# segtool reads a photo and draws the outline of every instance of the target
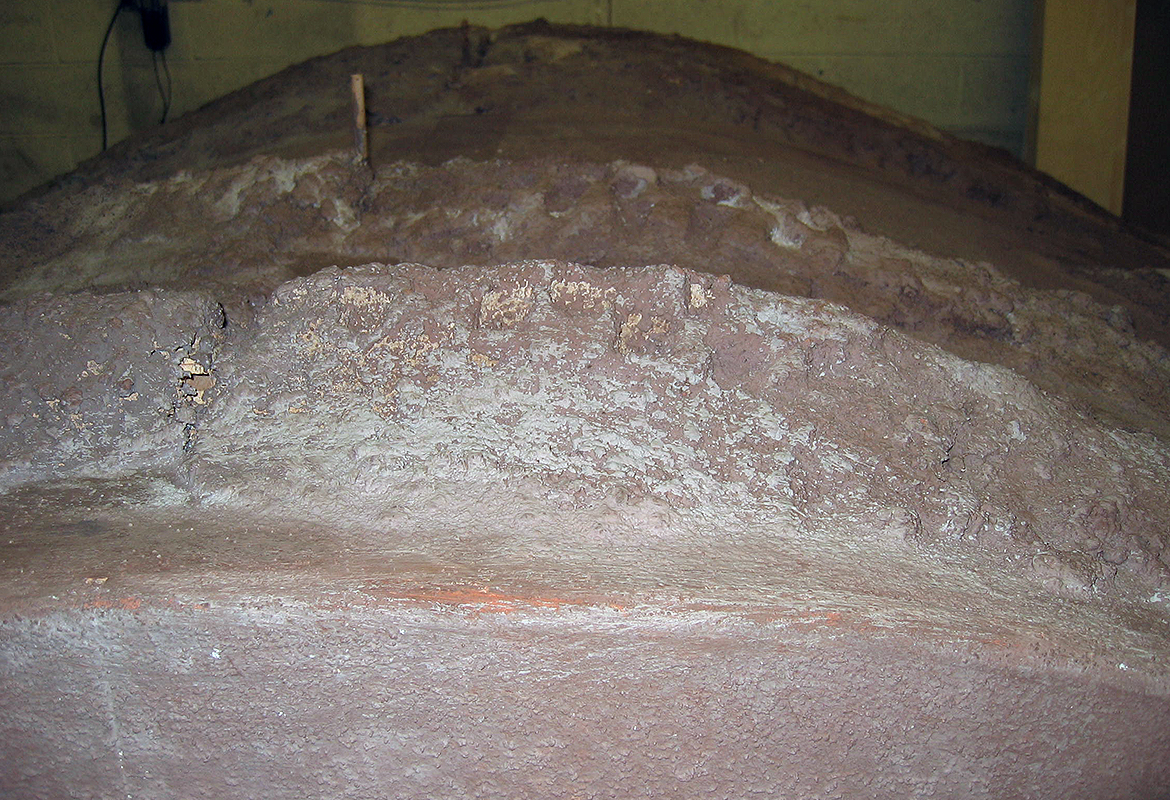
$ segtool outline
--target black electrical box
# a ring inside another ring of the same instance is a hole
[[[166,0],[139,0],[138,6],[141,17],[145,46],[152,51],[157,52],[164,51],[171,42],[171,37],[168,12]]]

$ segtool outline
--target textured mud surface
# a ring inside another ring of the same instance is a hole
[[[1170,372],[1166,252],[1016,164],[742,55],[674,40],[538,27],[446,32],[312,62],[244,91],[88,166],[0,215],[0,683],[7,730],[0,788],[12,796],[304,796],[326,787],[336,796],[602,796],[682,790],[689,796],[900,797],[1152,797],[1170,789]],[[375,154],[372,171],[342,153],[349,71],[367,73]]]
[[[306,609],[287,602],[260,610],[227,606],[103,613],[9,623],[5,639],[28,652],[56,652],[60,666],[27,675],[25,700],[0,697],[6,719],[17,724],[0,746],[7,757],[45,747],[37,733],[47,722],[63,732],[55,744],[87,767],[28,774],[28,759],[10,759],[2,779],[20,796],[297,797],[310,793],[334,796],[609,797],[613,795],[855,797],[1157,797],[1165,786],[1165,707],[1139,694],[1048,669],[1008,673],[963,650],[925,660],[907,637],[844,630],[811,618],[761,624],[711,612],[689,614],[540,608],[505,614],[441,614],[415,608],[347,605],[343,610]]]
[[[1080,287],[1070,276],[1067,288],[1039,288],[992,263],[935,257],[864,231],[856,220],[757,190],[697,165],[668,170],[627,163],[473,162],[462,158],[433,168],[413,163],[388,164],[374,180],[342,156],[305,159],[261,158],[243,166],[180,175],[160,182],[100,185],[65,200],[68,213],[48,238],[37,238],[35,251],[21,255],[24,271],[6,295],[142,283],[176,288],[203,287],[222,300],[235,321],[245,322],[252,306],[283,281],[333,265],[407,261],[442,267],[497,264],[537,256],[607,267],[663,263],[732,277],[738,283],[792,295],[828,299],[966,358],[1010,366],[1044,390],[1067,396],[1125,425],[1165,434],[1170,412],[1170,365],[1158,325],[1138,334],[1134,318],[1145,313],[1132,298],[1101,286]],[[1147,279],[1166,289],[1161,274],[1149,271]]]

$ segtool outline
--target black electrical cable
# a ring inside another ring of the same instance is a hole
[[[101,113],[102,137],[102,151],[106,150],[108,145],[108,135],[107,114],[104,94],[103,79],[104,57],[112,31],[122,10],[132,5],[132,0],[119,0],[119,3],[112,16],[106,30],[99,53],[97,72],[98,94]]]
[[[173,91],[171,76],[166,60],[165,51],[152,52],[152,58],[156,82],[163,105],[163,110],[160,119],[160,125],[165,123],[169,113]],[[160,77],[159,66],[161,60],[162,70],[166,80],[166,87],[164,91],[162,78]]]

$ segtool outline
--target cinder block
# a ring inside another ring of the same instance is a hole
[[[171,108],[167,118],[172,120],[217,98],[276,72],[286,66],[283,62],[233,59],[209,61],[168,61],[170,76]],[[106,83],[106,96],[111,144],[160,123],[163,106],[153,67],[149,65],[126,65],[116,64],[111,67]],[[100,144],[100,121],[95,115],[89,128]]]
[[[596,3],[589,0],[558,2],[552,0],[516,7],[459,8],[448,11],[431,7],[417,9],[397,6],[367,6],[355,4],[320,3],[313,0],[290,0],[281,4],[255,5],[235,0],[215,0],[208,2],[171,6],[176,45],[183,43],[192,58],[238,58],[242,55],[250,60],[279,61],[286,65],[356,44],[376,44],[442,27],[454,27],[466,20],[472,24],[496,27],[540,17],[556,22],[597,23]]]
[[[186,44],[193,57],[201,59],[235,59],[243,56],[251,60],[282,61],[289,64],[339,49],[356,41],[358,24],[356,6],[348,3],[323,3],[312,0],[285,0],[281,2],[248,3],[223,1],[175,5],[176,24],[182,23]]]
[[[631,2],[627,0],[614,0],[612,9],[613,25],[624,28],[653,30],[661,33],[676,34],[704,41],[731,46],[737,41],[741,19],[750,18],[754,9],[762,5],[756,0],[733,0],[729,2],[716,2],[712,0],[648,0],[644,2]]]
[[[69,168],[97,155],[101,152],[101,140],[100,133],[92,132],[73,135],[68,137],[69,150],[72,159],[72,163]]]
[[[1005,150],[1018,158],[1023,157],[1025,132],[1024,128],[1002,129],[957,126],[944,129],[949,133],[961,139],[978,142]]]
[[[944,57],[886,55],[839,55],[807,56],[780,53],[769,56],[773,60],[783,62],[825,81],[834,84],[867,101],[888,106],[903,113],[923,119],[943,128],[959,121],[958,98],[962,83],[962,65],[959,59]]]
[[[973,55],[1026,56],[1029,50],[1033,0],[933,0],[929,3],[916,3],[902,15],[903,33],[899,48],[902,52],[943,55]]]
[[[112,144],[136,132],[144,130],[158,124],[161,119],[163,104],[152,67],[145,65],[117,65],[108,72],[104,83],[107,114],[109,141]],[[100,115],[96,95],[92,101],[94,110],[88,130],[100,136],[101,130]],[[91,94],[96,93],[96,89],[92,89]]]
[[[613,18],[614,26],[649,29],[665,33],[674,33],[757,52],[818,53],[855,53],[896,52],[899,46],[901,2],[879,3],[870,0],[827,0],[823,2],[776,3],[765,0],[739,0],[728,4],[706,0],[653,0],[646,2],[614,1]]]
[[[37,63],[56,61],[50,18],[50,6],[48,0],[5,0],[0,7],[0,64]]]
[[[170,64],[173,89],[173,101],[172,118],[199,107],[217,98],[279,71],[289,65],[277,60],[227,59],[211,61],[187,61]]]
[[[52,22],[58,60],[65,63],[87,64],[92,68],[96,65],[104,34],[116,6],[114,2],[93,2],[89,0],[57,0],[52,7]],[[125,59],[149,63],[150,55],[144,46],[140,19],[135,12],[123,10],[112,33],[106,55],[108,59],[118,60]],[[170,4],[173,9],[183,4]]]
[[[756,0],[716,3],[705,0],[651,0],[647,2],[614,1],[614,25],[673,33],[759,52],[802,54],[851,54],[1016,55],[1028,53],[1032,5],[1026,0],[990,0],[972,3],[967,0],[944,0],[940,3],[881,3],[870,0],[829,0],[823,3],[779,3]]]
[[[172,104],[167,119],[172,120],[221,96],[277,72],[287,66],[284,62],[234,59],[210,61],[168,61]],[[163,104],[153,67],[149,64],[130,65],[110,64],[105,81],[109,144],[114,144],[135,133],[149,129],[161,121]],[[52,129],[77,135],[72,150],[80,161],[93,155],[100,150],[101,135],[100,118],[95,85],[85,89],[78,102],[86,108],[75,111],[75,121],[57,122]],[[60,68],[75,71],[74,66]]]
[[[962,66],[962,80],[959,107],[959,124],[970,127],[1005,125],[1022,130],[1026,124],[1030,61],[1027,54],[1010,56],[964,59]]]
[[[55,176],[71,169],[76,164],[69,137],[54,135],[10,135],[0,137],[0,205]]]
[[[885,3],[868,0],[835,0],[782,4],[763,1],[753,4],[740,19],[735,46],[757,52],[867,54],[900,53],[901,20],[908,12],[900,1]]]
[[[571,0],[567,2],[545,0],[517,6],[505,4],[499,7],[468,8],[460,6],[447,10],[430,7],[415,8],[394,6],[390,7],[355,6],[354,27],[354,43],[366,45],[380,44],[403,36],[416,35],[438,28],[459,26],[464,20],[473,25],[495,28],[539,18],[558,23],[605,24],[605,4],[592,0]]]
[[[93,67],[83,68],[78,65],[6,65],[0,66],[0,133],[29,135],[42,134],[69,134],[88,124],[92,115],[97,113],[98,105]]]

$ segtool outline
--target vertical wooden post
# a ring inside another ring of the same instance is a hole
[[[356,163],[369,167],[369,147],[365,99],[364,78],[361,73],[351,75],[351,87],[353,100],[354,122],[354,158]]]

